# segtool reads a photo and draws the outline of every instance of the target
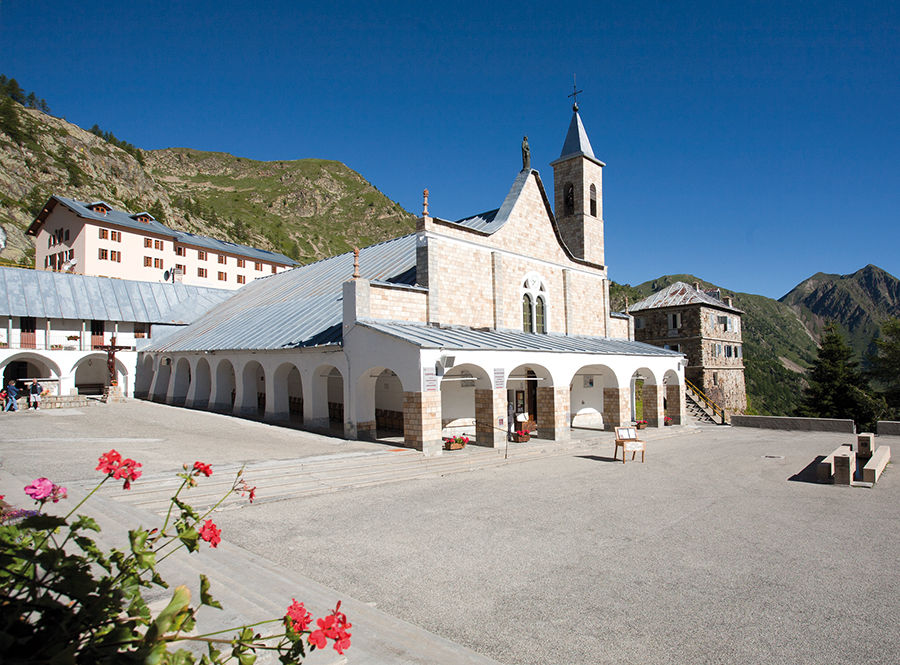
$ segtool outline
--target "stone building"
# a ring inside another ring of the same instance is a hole
[[[703,291],[697,283],[692,286],[682,282],[677,282],[631,306],[628,311],[634,318],[636,340],[682,353],[688,358],[684,377],[728,412],[742,413],[747,407],[744,373],[741,326],[741,311],[734,307],[731,297],[722,297],[719,291]]]
[[[499,208],[453,221],[430,215],[426,193],[415,233],[349,253],[257,280],[185,328],[147,347],[138,363],[137,394],[176,405],[221,411],[337,432],[351,439],[402,435],[405,445],[439,455],[442,436],[465,434],[484,447],[504,445],[509,425],[508,407],[512,405],[515,430],[530,424],[538,437],[555,440],[569,439],[573,427],[610,428],[632,420],[634,377],[643,377],[644,418],[660,427],[666,414],[679,424],[683,416],[683,354],[634,341],[631,317],[610,311],[608,278],[603,246],[602,163],[595,157],[576,107],[559,158],[553,162],[555,215],[538,172],[530,167],[530,153],[523,149],[523,165]]]
[[[170,229],[156,220],[147,212],[130,213],[114,209],[103,201],[81,202],[58,196],[51,196],[27,231],[35,240],[35,266],[40,269],[151,282],[169,281],[220,289],[236,289],[257,278],[279,272],[296,265],[295,261],[282,254]]]

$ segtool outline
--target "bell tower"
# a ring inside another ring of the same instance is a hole
[[[554,171],[554,203],[557,225],[563,240],[571,252],[577,257],[598,265],[604,265],[604,236],[602,210],[602,168],[606,165],[595,158],[590,142],[581,120],[576,101],[573,105],[573,114],[560,157],[551,163]]]

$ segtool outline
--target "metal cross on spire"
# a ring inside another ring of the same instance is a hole
[[[576,78],[576,74],[573,74],[573,92],[567,96],[573,98],[573,108],[572,106],[574,112],[578,112],[579,109],[577,103],[577,94],[581,94],[583,91],[577,89]]]

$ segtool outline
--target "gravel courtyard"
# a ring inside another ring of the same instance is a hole
[[[470,472],[250,506],[221,513],[217,520],[234,543],[344,593],[504,663],[896,663],[900,658],[900,519],[900,481],[892,464],[874,489],[821,486],[791,478],[851,436],[710,427],[649,443],[646,464],[611,462],[612,438],[581,452]],[[374,449],[377,444],[346,442],[203,413],[134,402],[78,412],[3,415],[0,433],[2,468],[21,476],[47,475],[63,482],[91,476],[97,453],[113,446],[150,466],[176,469],[189,458],[217,463]],[[878,440],[900,454],[900,438]]]

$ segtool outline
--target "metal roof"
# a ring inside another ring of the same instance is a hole
[[[629,313],[642,310],[700,304],[734,312],[742,314],[741,310],[728,305],[703,291],[699,291],[692,286],[682,282],[678,281],[629,307]]]
[[[577,155],[584,155],[593,159],[596,159],[588,137],[578,112],[574,110],[559,159],[563,159]]]
[[[43,318],[177,324],[189,323],[211,307],[225,300],[232,292],[227,290],[185,285],[180,283],[144,282],[76,274],[5,267],[0,267],[0,316],[27,316]]]
[[[207,248],[220,252],[226,252],[254,259],[270,261],[288,265],[297,265],[296,261],[282,254],[207,237],[171,229],[151,217],[149,222],[141,222],[136,219],[141,213],[132,214],[114,209],[105,214],[93,211],[89,206],[99,203],[111,208],[108,204],[101,201],[86,203],[64,197],[53,195],[43,209],[49,211],[58,202],[82,218],[131,229],[145,233],[149,232],[169,237],[175,242]],[[43,212],[36,221],[43,221],[46,217]],[[36,228],[34,222],[28,231]]]
[[[226,301],[207,312],[192,324],[147,347],[148,351],[169,352],[293,348],[340,344],[342,340],[342,285],[353,274],[353,253],[349,252],[328,259],[255,280],[238,290]],[[365,248],[360,251],[360,274],[364,278],[374,281],[411,285],[415,284],[416,270],[415,233]]]
[[[602,337],[574,336],[555,334],[540,334],[503,330],[486,330],[452,326],[444,327],[394,322],[364,321],[360,325],[406,341],[419,347],[458,350],[506,350],[653,356],[681,356],[682,354],[640,342]]]

